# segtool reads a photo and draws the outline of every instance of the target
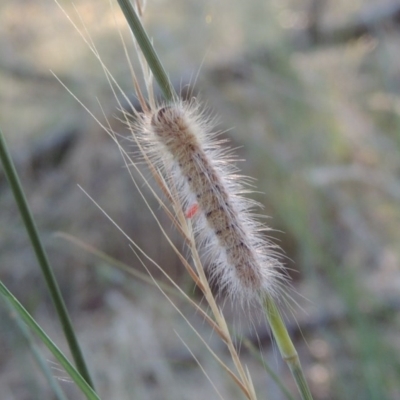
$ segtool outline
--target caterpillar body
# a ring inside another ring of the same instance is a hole
[[[196,99],[189,102],[178,102],[160,107],[144,117],[142,132],[147,144],[146,148],[153,162],[161,169],[167,169],[166,176],[174,180],[173,185],[178,188],[178,193],[184,206],[187,210],[186,216],[193,219],[197,239],[208,259],[210,277],[218,283],[219,288],[224,289],[232,296],[245,300],[259,299],[266,293],[274,295],[279,287],[277,284],[282,276],[278,271],[282,266],[275,254],[273,245],[261,233],[268,229],[255,220],[252,210],[256,203],[244,197],[244,184],[239,181],[238,170],[229,154],[229,149],[223,149],[211,129],[212,125],[204,113],[200,112]]]

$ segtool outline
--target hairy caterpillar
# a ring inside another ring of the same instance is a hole
[[[186,209],[185,217],[193,219],[199,247],[209,260],[211,279],[218,282],[219,288],[224,289],[232,296],[247,301],[255,299],[262,300],[266,294],[273,296],[282,291],[281,282],[286,280],[286,276],[278,271],[284,269],[274,250],[275,246],[261,234],[268,229],[257,221],[252,211],[257,203],[243,196],[247,192],[229,153],[229,149],[222,148],[216,133],[212,131],[212,122],[201,109],[195,99],[186,102],[175,100],[167,105],[155,107],[151,75],[145,61],[141,60],[143,75],[145,79],[149,95],[148,102],[143,96],[132,68],[136,94],[143,111],[142,115],[131,105],[136,122],[130,127],[135,140],[141,142],[141,150],[157,171],[164,171],[164,176],[177,189],[182,204]],[[100,62],[111,85],[123,92],[102,62],[95,47],[82,36]],[[131,120],[126,119],[128,126]],[[140,14],[143,10],[139,6]]]
[[[221,289],[225,289],[231,295],[247,301],[262,297],[263,293],[276,294],[279,288],[278,282],[282,277],[277,270],[282,267],[273,250],[273,245],[261,235],[267,229],[254,219],[252,211],[256,203],[244,197],[244,186],[237,174],[238,170],[228,155],[228,149],[223,149],[212,131],[210,122],[200,110],[196,100],[188,102],[176,102],[146,113],[139,127],[146,144],[145,149],[152,161],[160,170],[164,170],[174,186],[178,188],[178,194],[186,210],[186,218],[193,218],[195,230],[199,245],[208,258],[211,279],[216,280]]]

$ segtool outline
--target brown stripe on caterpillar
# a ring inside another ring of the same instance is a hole
[[[268,274],[262,273],[261,269],[269,266],[260,266],[260,261],[252,239],[248,237],[247,231],[232,200],[233,196],[229,191],[229,187],[224,181],[221,175],[221,171],[216,168],[213,161],[202,147],[198,134],[201,128],[193,118],[188,117],[184,106],[179,104],[163,106],[152,115],[150,122],[151,129],[160,142],[165,146],[176,164],[192,195],[196,198],[198,205],[197,213],[203,214],[208,226],[206,234],[214,237],[218,243],[219,247],[218,251],[224,253],[227,264],[227,270],[234,270],[237,282],[246,292],[251,291],[258,292],[267,285],[262,281]],[[216,276],[220,275],[218,271],[214,271]]]

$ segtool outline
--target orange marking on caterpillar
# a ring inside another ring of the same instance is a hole
[[[185,217],[189,219],[193,218],[197,213],[199,210],[199,205],[196,203],[189,207],[185,214]]]

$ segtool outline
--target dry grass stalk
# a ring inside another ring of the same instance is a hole
[[[184,239],[189,248],[194,268],[171,241],[148,204],[149,209],[166,238],[193,280],[203,294],[214,317],[208,316],[197,304],[189,300],[221,338],[228,348],[236,370],[232,371],[209,347],[194,329],[211,353],[229,374],[248,399],[256,399],[254,387],[247,369],[242,365],[223,314],[216,301],[203,267],[204,255],[209,267],[209,274],[218,287],[243,304],[270,302],[284,291],[282,283],[287,278],[280,271],[283,267],[279,260],[274,246],[263,234],[267,229],[255,219],[252,211],[257,204],[242,196],[249,191],[244,189],[245,180],[240,177],[229,150],[221,147],[222,142],[217,139],[218,133],[213,133],[212,123],[195,99],[185,103],[176,98],[167,104],[157,104],[154,97],[152,75],[135,41],[148,94],[146,101],[131,63],[121,32],[119,32],[131,71],[135,90],[143,111],[139,113],[103,63],[96,47],[86,29],[84,35],[67,15],[69,19],[98,60],[118,103],[125,122],[131,132],[140,154],[140,162],[145,162],[171,206],[167,206],[153,189],[138,167],[138,161],[122,148],[110,124],[104,125],[82,104],[98,123],[116,141],[127,166],[136,169]],[[136,252],[158,267],[179,291],[184,293],[168,276],[159,265],[148,257],[128,237]],[[132,109],[132,113],[126,112],[117,98],[121,94]],[[266,306],[267,315],[271,322],[270,311],[276,314],[277,309]],[[286,358],[296,359],[297,353],[292,354],[294,347],[287,346],[292,352]],[[138,184],[132,176],[132,180],[142,197],[146,200]],[[138,6],[137,11],[141,15],[144,7]],[[272,323],[280,318],[275,314]],[[168,300],[173,303],[169,296],[163,291]]]

